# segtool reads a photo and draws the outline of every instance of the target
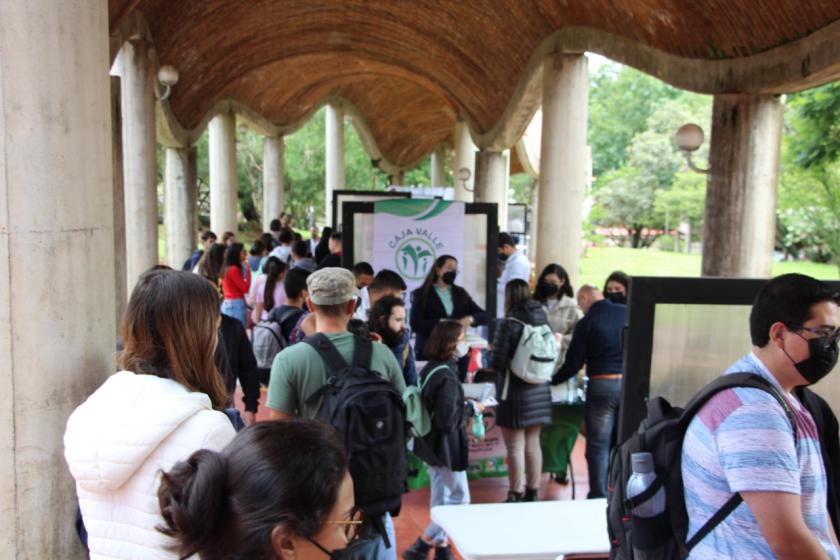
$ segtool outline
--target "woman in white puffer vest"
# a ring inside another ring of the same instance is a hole
[[[125,347],[119,358],[120,371],[112,376],[70,415],[65,434],[65,456],[75,481],[92,559],[167,559],[179,557],[170,550],[174,542],[156,529],[163,524],[158,499],[160,473],[199,449],[221,450],[235,435],[231,422],[222,411],[228,399],[224,383],[214,363],[219,321],[219,296],[212,284],[193,273],[154,269],[141,276],[131,296],[122,326]]]

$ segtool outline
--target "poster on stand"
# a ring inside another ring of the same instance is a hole
[[[374,270],[391,269],[399,273],[406,282],[409,292],[420,286],[437,258],[442,255],[451,255],[463,264],[464,240],[465,203],[433,199],[378,200],[374,205],[373,236],[373,266]],[[471,273],[459,266],[459,276]],[[457,284],[465,283],[464,278],[458,278]]]

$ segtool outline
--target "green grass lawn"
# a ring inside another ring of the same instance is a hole
[[[605,279],[613,270],[622,270],[632,276],[669,276],[696,277],[700,275],[701,267],[701,255],[683,254],[647,249],[607,248],[589,248],[581,262],[580,284],[588,283],[602,288]],[[796,272],[827,280],[835,280],[840,278],[837,267],[830,264],[822,264],[805,261],[791,261],[787,262],[774,262],[772,271],[773,275]]]

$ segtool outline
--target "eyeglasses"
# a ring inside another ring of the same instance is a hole
[[[832,344],[837,342],[840,337],[840,327],[835,328],[827,327],[807,327],[800,325],[790,326],[791,331],[805,331],[815,335],[817,339],[821,339],[826,344]]]
[[[343,520],[328,520],[324,523],[334,525],[338,525],[342,526],[344,532],[348,542],[351,542],[357,538],[359,534],[359,528],[363,523],[361,510],[355,509],[350,514],[349,519]]]

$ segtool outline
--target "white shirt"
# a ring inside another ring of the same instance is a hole
[[[517,250],[506,259],[501,276],[497,279],[497,318],[504,317],[505,286],[512,280],[517,279],[521,279],[528,282],[530,278],[530,263],[527,257],[521,251]]]
[[[276,257],[281,260],[284,264],[287,264],[290,258],[291,254],[291,246],[280,245],[276,247],[271,251],[270,256]]]

